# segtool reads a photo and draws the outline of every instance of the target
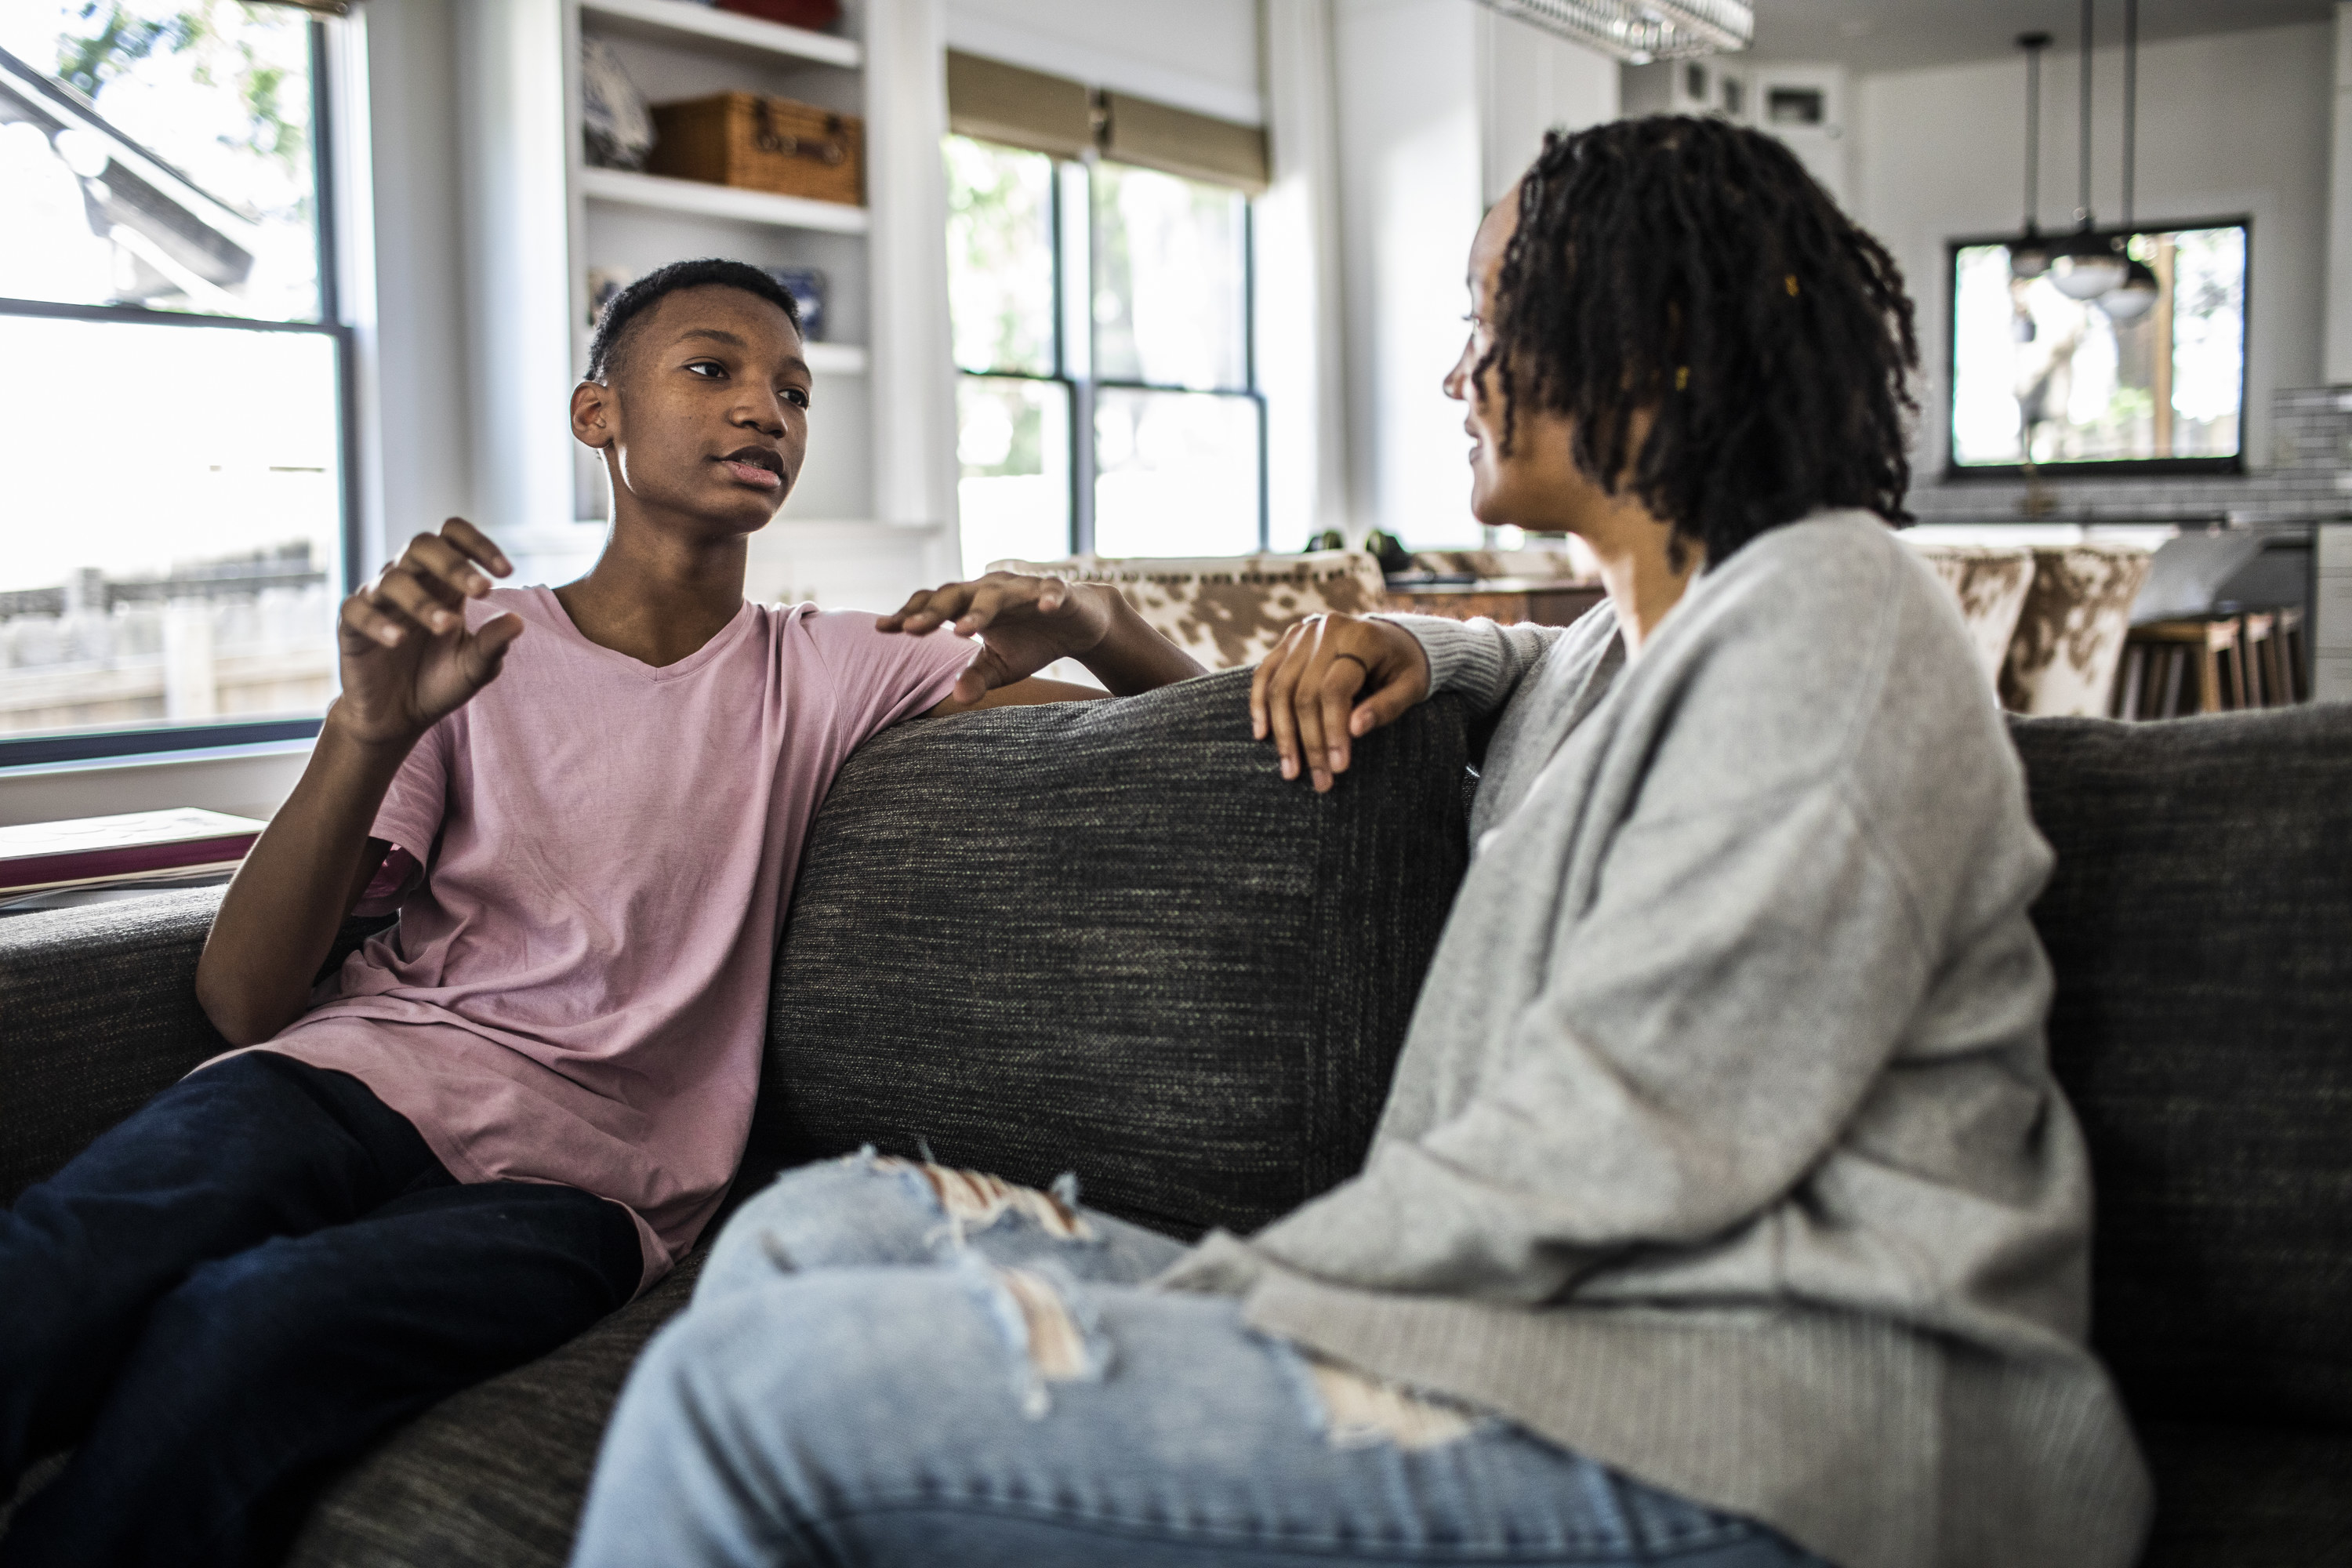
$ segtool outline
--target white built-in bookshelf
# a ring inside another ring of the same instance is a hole
[[[641,275],[672,260],[718,254],[762,265],[816,268],[828,280],[823,338],[809,344],[814,380],[808,464],[779,521],[754,542],[753,593],[849,604],[904,594],[904,586],[954,562],[952,533],[933,504],[908,506],[890,479],[910,464],[938,471],[942,457],[908,443],[953,439],[938,419],[895,422],[877,436],[875,413],[932,396],[892,366],[927,370],[921,358],[868,352],[903,302],[874,283],[909,269],[888,247],[927,243],[910,224],[877,225],[874,212],[891,198],[891,170],[911,165],[877,142],[877,117],[863,0],[847,0],[839,33],[793,28],[681,0],[501,0],[461,7],[460,81],[473,339],[478,487],[530,573],[558,582],[593,560],[605,499],[601,468],[571,440],[561,412],[587,353],[591,268]],[[854,206],[589,165],[581,129],[581,48],[586,35],[611,43],[638,89],[655,104],[737,89],[793,99],[867,121],[866,205]],[[886,47],[937,47],[920,37],[889,40]],[[905,60],[881,60],[905,79]]]

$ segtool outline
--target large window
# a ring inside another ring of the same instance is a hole
[[[1249,203],[1239,190],[1102,159],[1068,160],[954,135],[945,142],[950,204],[949,267],[959,390],[960,505],[967,572],[1001,558],[1053,558],[1074,551],[1121,556],[1235,554],[1264,547],[1264,418],[1251,357]]]
[[[338,323],[327,237],[320,26],[295,7],[218,0],[13,0],[0,10],[0,764],[296,737],[315,731],[336,674],[333,615],[346,581],[345,342]]]
[[[2066,257],[2043,268],[2018,263],[2012,242],[1963,242],[1953,247],[1952,466],[1956,471],[2014,472],[2029,463],[2076,471],[2108,471],[2126,464],[2148,471],[2230,471],[2241,464],[2250,228],[2240,221],[2118,236],[2134,286],[2083,299],[2069,291],[2074,268]]]

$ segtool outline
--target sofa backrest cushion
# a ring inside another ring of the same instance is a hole
[[[2352,707],[2319,706],[2136,725],[2095,720],[2012,720],[2037,822],[2056,850],[2056,872],[2033,913],[2057,973],[2050,1032],[2053,1065],[2087,1131],[2097,1194],[2094,1277],[2094,1340],[2140,1415],[2352,1425]]]
[[[866,743],[839,774],[807,842],[775,969],[761,1098],[740,1192],[775,1168],[873,1144],[1039,1184],[1075,1170],[1087,1203],[1181,1236],[1215,1225],[1250,1230],[1359,1168],[1421,983],[1466,859],[1463,719],[1446,700],[1359,742],[1353,767],[1328,795],[1279,779],[1271,749],[1248,733],[1248,671],[1235,669],[1126,700],[992,710],[903,724]]]

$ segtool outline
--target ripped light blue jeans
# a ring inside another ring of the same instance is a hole
[[[767,1568],[785,1564],[1123,1565],[1299,1564],[1303,1563],[1670,1564],[1677,1568],[1822,1568],[1766,1528],[1641,1485],[1501,1420],[1404,1394],[1247,1329],[1234,1300],[1139,1288],[1182,1250],[1174,1241],[1074,1205],[1074,1189],[1042,1194],[975,1174],[865,1155],[790,1172],[736,1215],[716,1244],[691,1305],[657,1337],[636,1366],[606,1436],[573,1560],[574,1568]]]

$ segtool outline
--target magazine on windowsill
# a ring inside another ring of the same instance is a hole
[[[217,879],[236,868],[267,825],[260,820],[192,807],[0,827],[0,900],[68,889],[185,884]]]

